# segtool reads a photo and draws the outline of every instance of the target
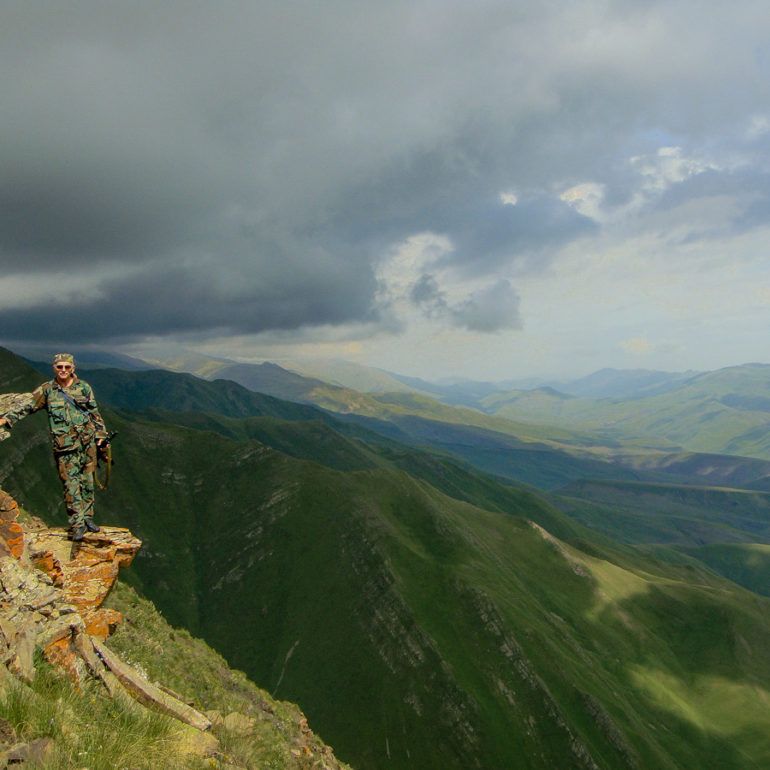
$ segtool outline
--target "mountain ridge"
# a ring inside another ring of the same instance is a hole
[[[278,436],[280,417],[219,417],[165,410],[145,416],[124,409],[109,414],[121,437],[114,487],[97,502],[101,513],[138,531],[148,545],[132,566],[131,583],[154,599],[171,620],[203,636],[232,662],[284,698],[296,699],[340,755],[362,768],[581,767],[739,768],[770,762],[770,724],[761,694],[770,689],[770,602],[724,578],[695,558],[618,544],[571,519],[534,491],[507,484],[440,456],[391,443],[359,445],[348,436],[337,437],[336,422],[323,423],[324,435],[292,449],[292,435]],[[3,462],[4,484],[21,485],[54,518],[59,492],[52,469],[41,466],[36,446],[21,431],[27,421],[16,427]],[[305,422],[295,419],[296,440],[304,441]],[[268,447],[262,440],[281,443],[295,454]]]

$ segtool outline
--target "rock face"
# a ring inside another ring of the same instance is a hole
[[[90,533],[79,545],[69,541],[65,530],[58,528],[45,528],[30,532],[27,537],[28,553],[33,563],[51,578],[55,586],[62,589],[65,601],[75,606],[84,622],[86,631],[91,635],[103,641],[111,634],[122,619],[118,611],[100,608],[116,581],[120,568],[129,565],[141,547],[141,542],[124,528],[103,527],[100,533]]]
[[[17,520],[19,512],[17,503],[11,496],[0,490],[0,556],[11,556],[17,559],[21,558],[24,546],[24,535],[22,527]]]
[[[61,667],[78,683],[88,676],[99,679],[111,695],[126,693],[143,705],[153,707],[202,731],[211,728],[211,720],[164,689],[147,681],[142,675],[101,644],[122,620],[119,612],[101,607],[116,581],[120,568],[130,564],[142,544],[127,529],[104,527],[100,533],[91,533],[80,544],[69,541],[63,529],[46,527],[42,522],[32,522],[25,530],[17,520],[19,509],[14,499],[0,489],[0,665],[0,678],[12,675],[27,682],[34,678],[34,650],[40,647],[50,663]]]

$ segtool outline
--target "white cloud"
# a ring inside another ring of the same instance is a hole
[[[448,324],[481,333],[494,332],[504,328],[520,328],[519,297],[508,280],[499,276],[487,276],[469,279],[441,258],[453,253],[453,245],[447,238],[431,233],[422,233],[411,237],[393,249],[387,259],[381,261],[377,273],[380,287],[378,297],[383,314],[391,314],[400,324],[407,325],[417,319],[427,319],[439,326]]]
[[[685,155],[681,147],[661,147],[653,154],[630,157],[630,164],[644,179],[644,189],[648,191],[661,192],[674,184],[682,182],[688,178],[710,169],[719,170],[720,166],[711,161],[693,156],[689,157]]]
[[[605,193],[605,189],[604,185],[592,182],[586,182],[573,186],[561,193],[560,198],[571,206],[583,215],[600,222],[603,218],[602,205]]]

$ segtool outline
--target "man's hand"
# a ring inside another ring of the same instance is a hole
[[[1,427],[7,424],[7,421],[5,417],[0,417],[0,427]]]

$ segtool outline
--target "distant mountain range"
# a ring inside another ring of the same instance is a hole
[[[566,398],[541,391],[519,391],[496,394],[484,400],[483,407],[487,413],[513,420],[530,420],[536,423],[557,425],[562,429],[593,432],[606,438],[627,442],[636,439],[663,439],[688,450],[749,456],[770,459],[770,365],[748,364],[698,375],[685,379],[664,392],[632,399],[608,399]]]

